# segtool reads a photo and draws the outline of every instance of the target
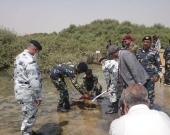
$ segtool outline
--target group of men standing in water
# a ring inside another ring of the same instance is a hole
[[[117,46],[111,44],[111,39],[109,45],[107,45],[107,51],[108,57],[101,58],[98,63],[102,66],[102,70],[104,74],[111,104],[107,106],[111,108],[109,111],[106,111],[106,114],[112,114],[118,112],[118,106],[120,98],[122,94],[123,88],[134,84],[138,84],[142,85],[146,88],[148,92],[148,96],[150,103],[149,107],[153,109],[153,105],[155,97],[154,88],[155,84],[158,80],[162,74],[162,65],[160,60],[159,51],[156,47],[160,45],[160,44],[153,46],[151,36],[144,36],[142,40],[143,47],[139,48],[134,44],[134,40],[129,34],[123,37],[121,48]],[[26,49],[20,54],[16,57],[14,65],[14,85],[15,97],[20,103],[23,113],[23,119],[21,129],[23,135],[27,135],[36,134],[32,129],[36,119],[38,107],[41,103],[42,91],[42,87],[41,74],[37,62],[37,57],[39,53],[42,49],[42,47],[38,41],[31,40]],[[59,92],[59,99],[57,107],[57,110],[63,112],[68,112],[69,109],[71,109],[67,85],[64,78],[69,77],[73,85],[80,93],[82,95],[81,98],[86,99],[92,99],[96,96],[100,95],[102,91],[102,87],[99,83],[98,77],[89,68],[85,62],[81,62],[77,64],[69,63],[57,64],[51,69],[50,76],[54,85]],[[170,47],[168,46],[164,53],[164,57],[166,61],[165,66],[166,71],[165,74],[165,84],[170,85]],[[76,76],[81,73],[85,73],[83,80],[83,84],[81,85],[78,84]],[[110,77],[111,74],[114,77]]]

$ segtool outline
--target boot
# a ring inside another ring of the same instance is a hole
[[[66,112],[68,112],[68,110],[63,107],[58,106],[57,109],[57,111]]]
[[[64,108],[68,110],[71,109],[69,101],[67,97],[64,99]]]
[[[109,109],[111,110],[104,112],[107,114],[119,113],[118,112],[118,102],[120,100],[117,100],[117,101],[112,103],[112,107],[113,105],[112,109]]]
[[[114,108],[110,109],[111,110],[104,112],[107,114],[119,113],[118,112],[118,108]]]
[[[32,135],[43,135],[41,133],[37,133],[33,131],[32,130]]]
[[[63,102],[62,104],[58,104],[57,111],[66,112],[68,112],[68,110],[63,107]]]

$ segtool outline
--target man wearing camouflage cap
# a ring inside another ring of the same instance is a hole
[[[15,58],[14,67],[14,87],[15,97],[18,102],[19,100],[22,109],[23,115],[22,125],[21,127],[22,135],[39,135],[33,131],[32,130],[33,127],[35,123],[38,109],[38,107],[41,103],[42,94],[41,96],[42,89],[41,76],[41,75],[40,71],[38,67],[37,61],[37,57],[40,50],[42,50],[42,47],[39,42],[35,41],[36,40],[31,40],[27,47],[28,48],[21,53]]]
[[[161,64],[159,53],[157,49],[151,47],[152,43],[152,40],[150,36],[145,36],[142,40],[143,44],[143,47],[139,49],[136,55],[136,57],[141,64],[144,68],[145,70],[148,74],[149,75],[149,79],[147,79],[147,84],[146,82],[145,86],[148,91],[148,94],[150,102],[150,109],[151,107],[152,109],[155,96],[154,90],[155,82],[157,82],[160,77],[162,70],[162,62]]]
[[[144,85],[146,82],[146,81],[149,77],[145,70],[144,69],[141,65],[136,58],[134,54],[129,51],[125,50],[119,50],[119,47],[114,45],[113,45],[109,47],[108,51],[111,56],[115,58],[118,58],[118,62],[119,76],[120,74],[124,81],[124,82],[126,85],[127,86],[134,84],[140,84]]]

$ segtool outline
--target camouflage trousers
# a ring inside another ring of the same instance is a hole
[[[22,110],[23,116],[21,130],[22,131],[22,135],[32,135],[32,129],[35,123],[37,115],[38,109],[35,102],[33,101],[26,102],[20,101],[20,103]]]
[[[147,81],[144,85],[148,92],[148,97],[150,101],[150,107],[152,108],[153,107],[153,103],[155,98],[155,91],[154,93],[155,81],[154,83],[153,78],[149,78],[148,80],[147,78]]]
[[[115,85],[111,84],[108,90],[109,92],[109,96],[110,102],[116,102],[118,98],[119,100],[123,91],[123,86],[118,84],[115,88]]]
[[[66,84],[65,85],[65,81],[59,78],[55,80],[52,80],[53,83],[56,88],[59,92],[59,96],[58,105],[61,107],[63,107],[63,103],[68,104],[69,104],[68,98],[69,100],[69,95]]]
[[[165,72],[164,79],[164,83],[170,85],[170,60],[166,60],[165,67]]]

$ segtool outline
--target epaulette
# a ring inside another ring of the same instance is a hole
[[[159,51],[155,48],[152,48],[151,46],[150,50],[153,51]]]
[[[142,48],[138,48],[136,51],[136,52],[141,51],[144,49]]]

